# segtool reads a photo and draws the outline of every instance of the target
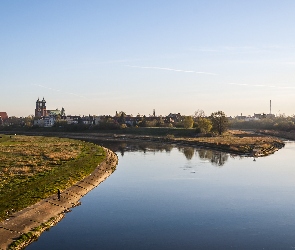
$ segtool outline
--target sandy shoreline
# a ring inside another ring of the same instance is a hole
[[[106,159],[99,165],[96,168],[90,175],[65,190],[61,191],[61,199],[57,200],[57,195],[53,195],[33,205],[13,214],[9,219],[0,222],[0,249],[7,249],[10,244],[22,235],[31,232],[35,235],[35,238],[48,228],[59,222],[64,217],[65,213],[70,211],[70,209],[80,204],[80,199],[90,191],[97,186],[112,174],[113,170],[118,162],[117,154],[104,147],[106,154]],[[22,245],[19,249],[23,248],[35,239],[28,241],[26,245]],[[37,231],[32,230],[38,228]]]

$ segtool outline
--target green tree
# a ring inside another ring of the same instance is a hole
[[[156,126],[159,127],[164,126],[164,121],[162,117],[159,117],[156,123]]]
[[[138,125],[141,127],[146,127],[147,125],[146,116],[144,115],[141,119],[140,117],[141,121],[139,121]]]
[[[119,113],[119,117],[118,122],[121,124],[125,124],[125,121],[126,113],[122,111]]]
[[[193,127],[193,125],[194,122],[191,116],[184,116],[183,120],[183,124],[184,128],[188,128],[186,129],[191,128]]]
[[[228,119],[223,111],[218,111],[211,114],[210,119],[212,123],[212,130],[217,132],[220,135],[226,131],[227,131],[228,127]]]
[[[33,126],[33,124],[34,116],[32,115],[28,115],[30,116],[25,117],[23,121],[24,122],[24,126],[29,127]]]
[[[206,134],[210,132],[213,126],[211,120],[207,118],[201,117],[200,116],[197,120],[196,125],[196,131],[200,133],[204,133]]]

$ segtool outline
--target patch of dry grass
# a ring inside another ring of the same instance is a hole
[[[186,138],[174,138],[175,141],[179,140],[180,141],[184,140],[192,142],[200,143],[204,145],[223,148],[223,149],[243,153],[250,154],[254,152],[267,152],[272,153],[275,147],[281,147],[284,143],[278,139],[273,137],[261,136],[246,132],[238,131],[230,131],[222,136],[212,137]]]
[[[93,171],[98,164],[104,159],[105,154],[102,148],[94,144],[71,139],[65,139],[50,137],[28,136],[12,136],[0,135],[0,201],[0,219],[8,215],[12,211],[16,211],[36,202],[41,199],[56,192],[57,189],[63,189],[82,179]]]
[[[81,152],[83,146],[82,142],[68,139],[59,139],[47,137],[25,136],[13,136],[11,139],[11,144],[5,143],[0,143],[0,177],[18,175],[20,174],[29,176],[43,171],[52,169],[54,166],[59,165],[63,162],[76,158]]]

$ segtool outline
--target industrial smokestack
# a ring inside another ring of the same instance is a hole
[[[270,101],[270,115],[271,113],[271,99]]]

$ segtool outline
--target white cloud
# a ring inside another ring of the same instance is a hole
[[[201,74],[213,75],[217,75],[217,74],[209,72],[198,71],[188,70],[174,69],[170,68],[158,67],[139,66],[127,65],[124,66],[129,67],[136,68],[147,69],[164,70],[178,72],[190,73]]]
[[[230,85],[246,86],[251,87],[262,87],[266,88],[264,87],[270,88],[285,89],[295,89],[295,87],[285,86],[279,86],[271,85],[255,84],[248,84],[232,83],[227,83]]]
[[[84,96],[69,92],[65,92],[61,90],[52,88],[37,84],[33,84],[31,85],[36,86],[38,87],[47,89],[52,91],[65,93],[66,94],[73,95],[83,98],[87,98]]]

